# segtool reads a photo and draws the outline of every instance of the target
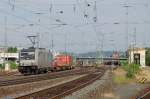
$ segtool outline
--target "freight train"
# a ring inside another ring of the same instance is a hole
[[[53,56],[51,52],[50,51],[43,48],[29,48],[27,49],[22,49],[19,54],[19,64],[18,71],[23,74],[34,74],[45,73],[49,71],[52,71],[65,70],[74,68],[72,66],[72,56],[66,55],[60,55],[56,56],[53,60]]]
[[[72,56],[68,55],[57,55],[54,60],[52,64],[52,65],[55,71],[56,70],[60,70],[73,69],[74,68],[72,62],[73,64],[73,60]]]

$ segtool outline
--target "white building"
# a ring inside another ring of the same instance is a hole
[[[3,63],[4,61],[4,59],[12,60],[16,60],[19,59],[19,53],[0,53],[0,62]]]
[[[129,57],[128,60],[129,58],[129,63],[132,63],[139,64],[143,67],[145,67],[146,61],[146,49],[144,48],[131,48],[133,49],[129,49],[128,52]]]

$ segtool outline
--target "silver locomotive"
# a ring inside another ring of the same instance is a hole
[[[48,72],[51,68],[51,64],[53,59],[52,53],[50,51],[43,48],[29,48],[27,49],[22,49],[19,54],[19,65],[18,69],[20,73],[21,72],[23,74],[33,74],[44,73]]]

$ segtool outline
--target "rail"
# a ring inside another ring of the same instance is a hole
[[[135,99],[150,99],[150,87],[147,88],[138,94]]]
[[[63,84],[56,86],[46,89],[38,91],[34,93],[28,94],[24,96],[18,97],[15,99],[26,99],[31,98],[33,99],[36,98],[34,99],[39,98],[44,98],[57,99],[61,98],[74,92],[90,84],[96,80],[102,77],[105,71],[106,70],[102,69],[89,74],[88,75],[77,79]]]
[[[0,83],[0,86],[4,86],[15,85],[20,84],[33,82],[45,80],[58,78],[63,77],[74,75],[79,75],[89,73],[89,69],[88,68],[86,69],[72,70],[65,71],[61,72],[57,72],[51,73],[40,75],[35,75],[30,77],[29,75],[29,77],[25,77],[16,79],[6,80],[2,81],[1,79]]]

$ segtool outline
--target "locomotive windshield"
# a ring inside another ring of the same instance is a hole
[[[23,49],[22,51],[21,49],[20,55],[20,59],[23,60],[31,60],[35,59],[35,50],[34,49],[30,50],[32,49]]]

